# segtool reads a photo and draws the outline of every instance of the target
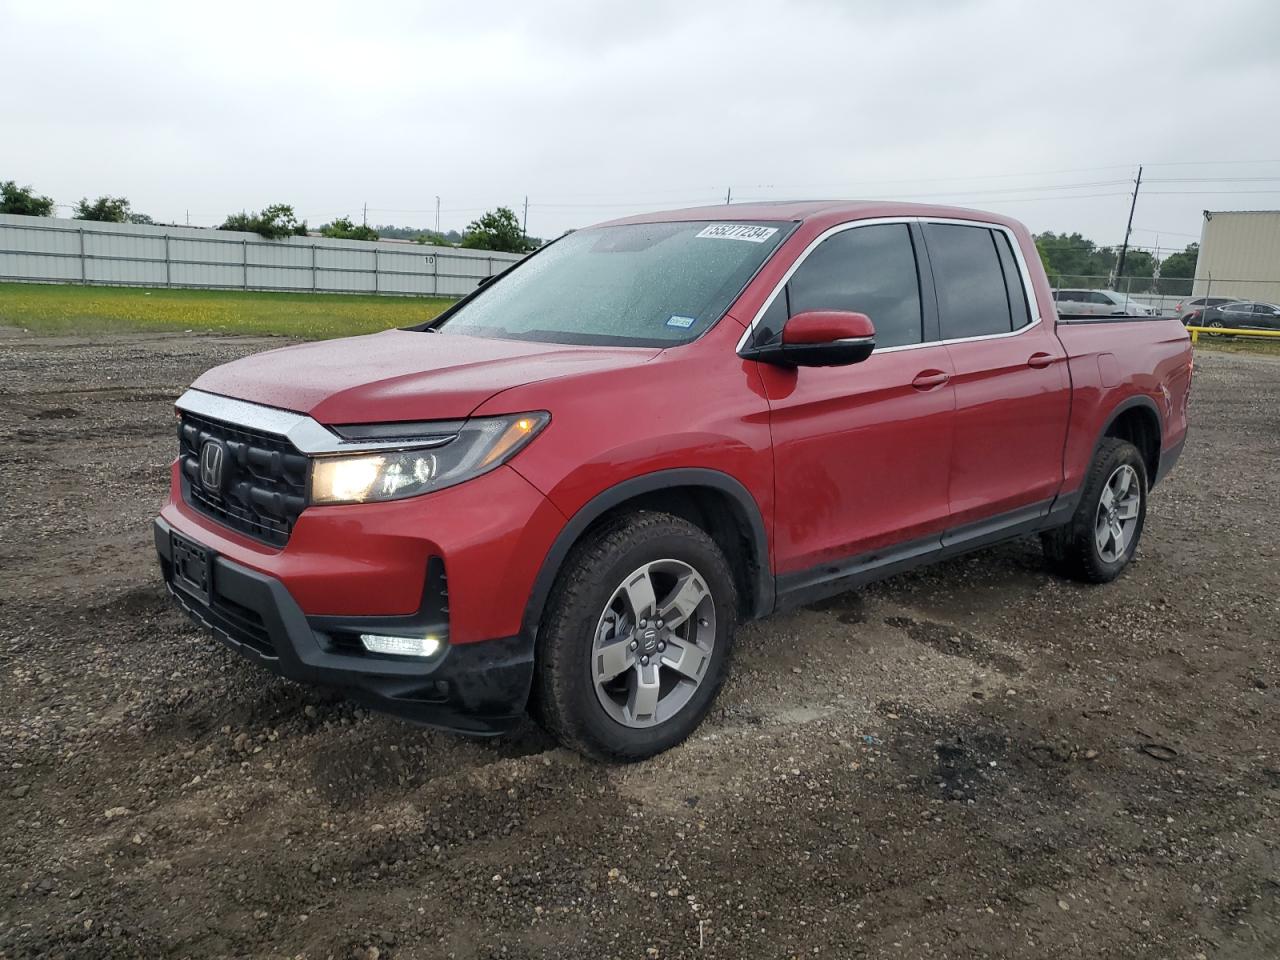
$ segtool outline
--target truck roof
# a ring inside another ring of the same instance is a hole
[[[848,200],[809,200],[805,201],[773,201],[711,205],[652,212],[616,219],[599,225],[711,220],[728,222],[741,221],[753,222],[768,221],[810,221],[819,220],[833,224],[857,219],[896,216],[944,217],[954,219],[973,219],[997,223],[1014,228],[1022,228],[1018,221],[998,214],[966,208],[885,200],[868,201]]]

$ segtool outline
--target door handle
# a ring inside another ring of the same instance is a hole
[[[1042,352],[1038,352],[1031,355],[1027,362],[1028,366],[1038,369],[1044,369],[1051,365],[1054,361],[1054,357],[1050,354]]]
[[[918,390],[928,390],[944,384],[948,382],[950,378],[948,374],[944,372],[936,370],[927,370],[918,374],[912,381],[912,386]]]

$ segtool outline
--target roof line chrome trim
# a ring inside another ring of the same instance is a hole
[[[455,439],[456,434],[427,437],[410,441],[403,438],[387,441],[347,441],[306,415],[189,388],[174,404],[178,409],[235,426],[240,426],[283,437],[293,444],[300,452],[309,455],[339,454],[441,447]]]
[[[1012,337],[1017,336],[1036,327],[1043,319],[1030,277],[1030,273],[1013,229],[1004,225],[986,220],[911,216],[897,216],[860,219],[836,225],[824,231],[810,242],[775,286],[739,339],[736,349],[739,353],[749,342],[757,325],[797,270],[819,244],[835,234],[860,227],[889,224],[944,224],[982,227],[1002,231],[1008,239],[1021,276],[1031,316],[1030,322],[1015,330],[1000,333],[961,338],[943,339],[876,349],[872,355],[926,347]]]

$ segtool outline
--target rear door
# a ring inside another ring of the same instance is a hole
[[[989,521],[1017,523],[1046,511],[1061,484],[1071,392],[1065,351],[1049,323],[1042,322],[1017,239],[1001,226],[956,221],[925,223],[924,234],[937,296],[941,334],[951,359],[956,408],[949,488],[952,525],[957,527]]]
[[[835,227],[803,255],[756,325],[756,343],[777,337],[790,316],[805,311],[826,309],[865,312],[876,326],[876,349],[866,361],[849,366],[785,368],[758,364],[768,400],[775,459],[775,558],[778,574],[798,573],[904,541],[938,538],[948,523],[948,491],[954,408],[950,354],[938,341],[935,299],[924,263],[920,227],[906,221],[880,222]]]
[[[1275,330],[1280,329],[1280,307],[1270,304],[1256,304],[1255,309],[1255,325],[1259,328],[1267,330]]]
[[[1060,290],[1056,296],[1057,310],[1060,315],[1075,316],[1095,315],[1099,309],[1089,299],[1088,291],[1072,290]]]
[[[1221,321],[1224,327],[1231,328],[1248,328],[1254,326],[1254,305],[1250,302],[1232,302],[1222,306],[1219,311]]]
[[[1092,291],[1088,293],[1088,300],[1092,307],[1091,314],[1101,316],[1121,315],[1125,313],[1125,307],[1110,296],[1104,293],[1096,291]]]

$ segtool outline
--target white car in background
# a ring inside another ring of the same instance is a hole
[[[1063,289],[1055,291],[1055,301],[1059,315],[1080,316],[1152,316],[1160,312],[1154,307],[1140,302],[1125,294],[1110,290]]]

